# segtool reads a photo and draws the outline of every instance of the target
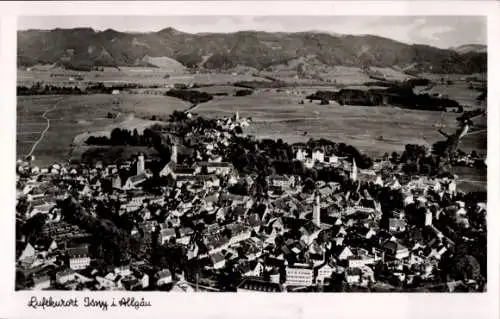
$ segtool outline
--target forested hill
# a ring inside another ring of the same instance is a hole
[[[424,45],[411,45],[372,35],[339,35],[315,32],[283,33],[273,33],[250,31],[231,33],[213,33],[193,34],[181,32],[172,28],[167,28],[157,32],[143,33],[126,33],[113,30],[97,31],[90,28],[75,28],[75,29],[29,30],[18,32],[18,62],[20,66],[30,66],[38,63],[47,64],[59,64],[71,69],[87,69],[96,66],[151,66],[151,58],[158,57],[171,58],[190,68],[227,69],[240,65],[251,67],[261,70],[302,58],[313,59],[320,64],[328,66],[346,66],[365,67],[370,66],[395,67],[418,72],[449,73],[470,73],[485,72],[487,63],[486,52],[447,50]]]

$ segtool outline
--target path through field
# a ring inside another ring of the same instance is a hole
[[[50,128],[50,119],[46,117],[47,114],[52,111],[56,109],[58,105],[63,99],[64,98],[61,98],[56,101],[56,102],[51,108],[47,110],[42,114],[42,118],[46,119],[47,123],[47,124],[46,128],[42,131],[40,137],[33,145],[30,151],[27,156],[28,157],[32,155],[35,150],[37,146],[43,139],[45,135]]]

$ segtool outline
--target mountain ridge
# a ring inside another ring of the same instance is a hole
[[[269,32],[248,30],[229,33],[186,33],[170,27],[154,32],[137,33],[116,31],[112,29],[101,31],[90,28],[84,28],[41,30],[34,29],[18,31],[18,66],[30,66],[36,64],[59,64],[71,69],[86,69],[98,66],[143,66],[144,57],[167,57],[175,60],[189,68],[202,68],[215,70],[232,68],[238,65],[246,66],[262,70],[303,57],[313,56],[322,63],[329,66],[347,66],[366,67],[370,66],[406,68],[412,66],[412,71],[442,73],[477,73],[486,71],[486,52],[477,52],[470,50],[443,49],[421,44],[409,44],[374,35],[342,35],[329,32],[312,31],[296,32]]]
[[[478,44],[466,44],[455,47],[454,47],[451,49],[461,54],[472,53],[470,52],[479,53],[486,53],[487,51],[487,47],[486,45]]]

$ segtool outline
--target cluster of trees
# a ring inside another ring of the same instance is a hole
[[[23,86],[17,86],[17,95],[65,95],[88,94],[111,94],[115,90],[121,91],[126,90],[144,88],[158,88],[158,85],[148,85],[148,86],[140,84],[132,83],[107,86],[101,82],[90,84],[84,88],[80,88],[76,86],[59,86],[46,84],[45,86],[40,82],[36,82],[31,87]]]
[[[480,108],[476,108],[476,109],[468,111],[466,111],[458,117],[457,118],[456,117],[457,121],[461,121],[474,117],[478,116],[485,113],[485,111],[484,110]]]
[[[212,95],[205,92],[201,92],[194,90],[186,90],[172,89],[168,91],[164,94],[167,96],[175,97],[183,100],[188,101],[191,103],[196,104],[207,102],[213,99]]]
[[[367,90],[349,89],[342,89],[338,92],[330,91],[318,91],[306,97],[307,99],[311,100],[329,101],[333,100],[342,105],[365,105],[369,106],[392,105],[410,109],[437,111],[445,111],[449,108],[456,108],[458,112],[463,112],[463,107],[457,102],[451,99],[434,97],[427,94],[415,94],[410,85],[394,85],[386,89],[371,89]]]
[[[431,84],[431,82],[429,79],[423,78],[412,78],[404,81],[404,85],[412,87],[419,86],[427,86]]]
[[[76,86],[73,87],[69,86],[62,86],[62,87],[50,85],[43,85],[39,83],[36,83],[30,87],[24,86],[17,86],[17,96],[38,95],[74,95],[85,94],[85,90],[83,90]]]
[[[267,176],[275,174],[290,174],[297,175],[304,179],[311,178],[314,180],[337,181],[345,177],[342,170],[326,169],[307,169],[302,162],[295,160],[294,148],[280,139],[276,141],[271,139],[267,139],[256,141],[249,137],[244,137],[234,136],[228,151],[227,150],[225,160],[232,162],[235,168],[241,172],[250,173],[255,173],[259,175]],[[305,144],[306,149],[312,150],[318,147],[324,148],[327,153],[329,152],[346,157],[350,160],[355,159],[358,166],[363,169],[371,167],[374,164],[371,158],[359,152],[355,147],[342,143],[338,144],[324,139],[318,140],[312,139]]]
[[[151,130],[146,129],[142,135],[138,133],[137,128],[132,131],[126,129],[116,128],[112,130],[109,138],[106,136],[91,136],[87,139],[86,144],[91,145],[119,145],[142,146],[153,146],[153,136]]]
[[[104,259],[107,264],[114,265],[119,265],[128,262],[132,257],[136,257],[140,255],[141,244],[137,238],[130,236],[127,230],[120,228],[109,219],[99,218],[92,216],[84,207],[84,203],[79,203],[71,197],[59,203],[64,220],[72,224],[77,225],[92,234],[94,239],[92,243],[96,250],[98,257]],[[104,206],[100,209],[110,209]]]
[[[131,133],[129,130],[116,128],[111,133],[110,138],[104,137],[91,137],[85,142],[90,145],[121,146],[125,145],[136,146],[145,146],[154,148],[158,153],[158,157],[169,160],[171,152],[169,139],[158,132],[157,128],[152,127],[144,130],[142,135],[139,135],[136,129]],[[90,161],[91,163],[93,158],[97,158],[102,156],[120,159],[122,150],[118,150],[110,149],[111,153],[100,154],[100,150],[89,150],[81,157]]]
[[[78,81],[82,81],[84,80],[83,76],[82,76],[78,74],[70,75],[72,74],[57,74],[51,73],[50,76],[51,78],[56,77],[54,78],[62,77],[66,78],[69,77],[73,77]]]
[[[235,96],[244,96],[251,95],[253,92],[253,90],[238,90],[235,92]]]

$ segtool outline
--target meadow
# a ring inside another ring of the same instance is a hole
[[[252,117],[253,123],[243,131],[258,138],[281,139],[289,143],[305,142],[311,138],[322,138],[353,145],[362,152],[377,158],[386,152],[390,154],[395,151],[401,153],[407,144],[431,145],[443,138],[437,130],[439,128],[451,135],[457,128],[456,113],[451,113],[403,109],[391,107],[343,106],[333,103],[321,106],[317,102],[300,104],[301,97],[287,95],[286,93],[267,90],[258,92],[253,95],[242,97],[217,97],[207,103],[197,106],[195,112],[201,115],[214,118],[233,116],[237,109],[241,117]],[[487,173],[485,169],[465,168],[458,167],[454,173],[460,176],[458,187],[465,191],[485,191],[487,184],[486,179]],[[467,152],[474,150],[485,156],[487,149],[486,117],[479,117],[473,120],[480,130],[471,133],[462,140],[459,148]]]
[[[122,94],[117,96],[99,94],[97,95],[65,96],[40,96],[18,97],[17,116],[17,158],[26,156],[47,125],[46,119],[42,118],[42,113],[54,107],[57,102],[56,108],[47,113],[46,117],[50,119],[50,126],[43,138],[38,144],[33,154],[36,159],[35,163],[42,165],[47,165],[55,162],[66,161],[72,150],[77,135],[76,144],[81,144],[84,139],[85,134],[90,135],[93,131],[103,135],[115,127],[125,127],[131,129],[136,128],[140,129],[154,122],[139,119],[129,115],[135,113],[139,115],[162,115],[167,116],[174,110],[181,110],[190,105],[175,98],[159,96]],[[116,114],[117,118],[107,118],[108,113]]]
[[[343,106],[334,103],[327,105],[320,105],[316,102],[311,103],[307,101],[303,104],[299,103],[302,97],[298,96],[292,96],[274,91],[262,91],[249,96],[241,97],[217,97],[207,103],[199,105],[195,110],[198,114],[209,117],[217,117],[232,116],[238,109],[240,116],[252,118],[253,123],[245,132],[260,138],[280,138],[291,143],[306,141],[312,138],[325,138],[354,145],[364,152],[374,155],[380,155],[386,152],[401,152],[406,144],[410,143],[430,145],[443,138],[437,131],[438,126],[448,133],[455,132],[457,113],[450,113],[412,110],[389,107]],[[475,149],[479,152],[486,152],[486,131],[476,133],[465,139],[461,147],[466,151]]]
[[[444,95],[451,99],[455,100],[467,108],[474,108],[479,106],[477,98],[481,93],[477,91],[469,89],[467,83],[458,81],[451,85],[444,85],[440,84],[436,85],[426,92],[427,93],[432,94],[436,93]]]
[[[247,74],[221,73],[199,73],[199,74],[165,68],[120,67],[120,69],[114,68],[105,68],[104,71],[91,71],[87,72],[66,70],[61,68],[40,67],[27,70],[18,69],[17,74],[17,79],[18,85],[30,86],[37,82],[42,82],[46,84],[59,85],[84,86],[87,83],[120,84],[131,83],[145,85],[156,85],[165,86],[177,84],[183,84],[188,85],[192,84],[209,85],[224,85],[241,81],[270,81],[267,79]],[[81,80],[76,79],[81,76]]]

